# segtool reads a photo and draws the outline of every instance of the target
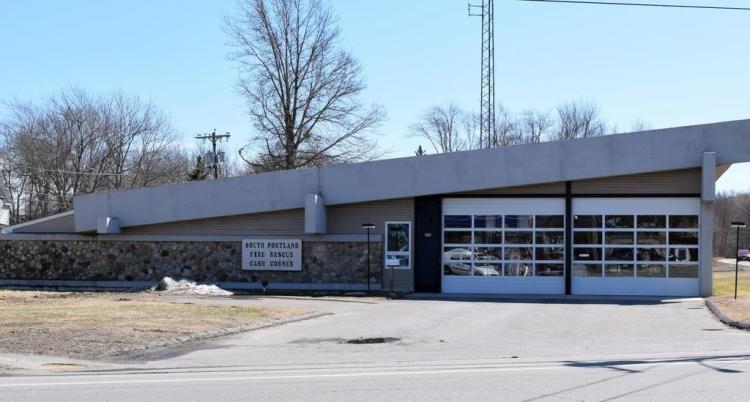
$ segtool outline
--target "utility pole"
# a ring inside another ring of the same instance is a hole
[[[735,258],[736,262],[735,273],[735,280],[734,299],[737,300],[738,290],[738,283],[739,261],[739,255],[740,233],[740,229],[746,228],[747,226],[745,222],[735,221],[730,224],[731,228],[736,228],[737,232],[736,243],[736,251]]]
[[[194,138],[205,141],[207,140],[211,142],[212,146],[212,150],[213,162],[212,161],[214,179],[218,179],[218,165],[219,163],[217,149],[217,143],[224,139],[228,140],[230,137],[230,133],[221,134],[217,135],[215,128],[211,133],[198,135]]]
[[[481,0],[481,5],[468,3],[468,15],[471,17],[481,17],[482,28],[481,51],[481,93],[480,97],[481,101],[480,118],[480,137],[479,142],[480,148],[488,148],[493,145],[492,138],[494,134],[495,116],[495,49],[494,26],[494,0]]]

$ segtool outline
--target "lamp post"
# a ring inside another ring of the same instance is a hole
[[[735,300],[737,299],[738,287],[738,278],[739,256],[740,229],[746,228],[746,223],[737,221],[735,222],[731,222],[731,227],[737,229],[736,248],[736,252],[735,257],[736,261],[735,278],[735,289],[734,296]]]
[[[364,223],[361,227],[367,231],[367,289],[368,293],[371,291],[370,286],[370,264],[370,234],[371,230],[375,229],[375,225],[371,223]]]

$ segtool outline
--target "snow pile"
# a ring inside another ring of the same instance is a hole
[[[175,280],[169,277],[165,277],[156,285],[154,290],[168,294],[185,295],[196,295],[219,296],[233,296],[232,292],[222,289],[215,285],[198,284],[194,282],[186,280],[175,281]]]

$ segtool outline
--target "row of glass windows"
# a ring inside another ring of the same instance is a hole
[[[635,228],[644,229],[698,229],[699,221],[697,216],[691,215],[577,215],[574,218],[574,228],[631,229]],[[445,215],[444,220],[444,229],[492,229],[513,228],[520,229],[524,228],[555,229],[565,228],[564,215],[559,215]]]
[[[573,276],[578,277],[612,277],[623,278],[630,277],[653,278],[698,278],[698,264],[602,264],[573,264]]]
[[[573,235],[575,244],[588,245],[596,245],[600,244],[615,245],[664,245],[668,244],[679,245],[698,245],[698,231],[692,231],[687,232],[677,231],[666,232],[652,231],[631,231],[619,232],[583,231],[575,231]]]
[[[589,272],[585,267],[589,267],[595,276],[627,277],[639,276],[644,277],[690,277],[697,276],[699,235],[698,229],[699,219],[697,215],[579,215],[574,217],[573,250],[573,257],[576,266],[584,267],[578,270],[578,275]],[[669,276],[670,268],[674,267],[673,274]]]
[[[529,229],[533,228],[546,229],[560,229],[564,228],[564,215],[558,215],[474,215],[446,215],[444,218],[444,229],[509,229]]]
[[[447,246],[444,250],[444,260],[449,261],[530,261],[536,260],[549,261],[564,261],[564,248],[559,247],[474,247],[466,245],[454,247]]]
[[[663,245],[698,246],[699,242],[698,232],[601,232],[578,231],[574,232],[574,244],[579,245]],[[490,232],[478,231],[444,231],[444,244],[517,244],[521,245],[542,244],[564,244],[564,231],[546,231],[542,232],[518,231]]]
[[[493,276],[520,277],[530,277],[534,276],[557,277],[564,276],[564,264],[560,263],[550,263],[514,262],[498,263],[476,262],[451,262],[444,264],[444,275],[449,276],[480,276],[484,277]]]
[[[634,233],[626,229],[635,229],[647,241],[666,240],[667,236],[684,238],[684,242],[697,242],[698,216],[670,216],[670,222],[676,221],[668,228],[663,224],[654,224],[652,220],[647,224],[632,226],[635,216],[608,216],[603,221],[602,216],[575,216],[574,229],[583,236],[601,233],[584,229],[603,229],[611,239],[616,239],[620,237],[624,239],[628,237],[627,233]],[[556,215],[552,216],[523,216],[513,215],[504,217],[500,216],[475,216],[473,220],[471,216],[444,216],[444,230],[449,231],[461,231],[461,229],[473,229],[477,231],[482,231],[486,230],[492,233],[496,231],[514,229],[520,233],[527,232],[531,229],[545,230],[564,229],[564,217]],[[641,224],[641,218],[663,218],[659,220],[665,222],[668,216],[637,216]],[[601,221],[613,223],[602,226]],[[601,243],[601,240],[597,240],[593,243]],[[620,223],[627,220],[626,224]]]
[[[573,248],[574,276],[602,277],[696,278],[698,274],[698,215],[603,215],[578,215],[574,217]],[[564,264],[565,220],[563,215],[446,215],[444,219],[443,242],[445,246],[443,263],[444,275],[499,276],[564,276]]]
[[[634,228],[647,229],[698,229],[699,221],[698,216],[692,215],[640,215],[636,216],[632,215],[575,215],[573,221],[574,223],[573,228],[595,228],[618,229],[630,229]]]
[[[564,215],[446,215],[444,219],[443,243],[445,244],[443,261],[444,275],[463,276],[564,276],[564,256],[565,222]]]
[[[573,264],[573,277],[650,278],[698,278],[698,265],[691,264]],[[455,276],[477,276],[486,277],[490,276],[523,277],[564,277],[564,263],[538,263],[521,262],[499,263],[450,263],[444,264],[444,275]]]
[[[674,262],[698,262],[698,248],[632,248],[610,247],[601,248],[587,247],[574,247],[574,260],[579,261],[655,261],[665,262],[667,261]]]
[[[565,233],[563,231],[535,232],[519,232],[507,231],[503,232],[461,231],[444,231],[444,244],[473,244],[500,245],[504,244],[525,245],[541,244],[544,245],[563,245]]]

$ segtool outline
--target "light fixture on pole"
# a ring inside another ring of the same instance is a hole
[[[737,229],[736,248],[736,252],[735,257],[736,261],[735,278],[735,290],[734,295],[735,301],[737,298],[738,288],[739,254],[740,230],[747,227],[745,222],[736,221],[731,223],[731,227]]]
[[[361,227],[367,231],[367,291],[370,292],[370,255],[370,232],[375,229],[375,225],[371,223],[364,223]]]

